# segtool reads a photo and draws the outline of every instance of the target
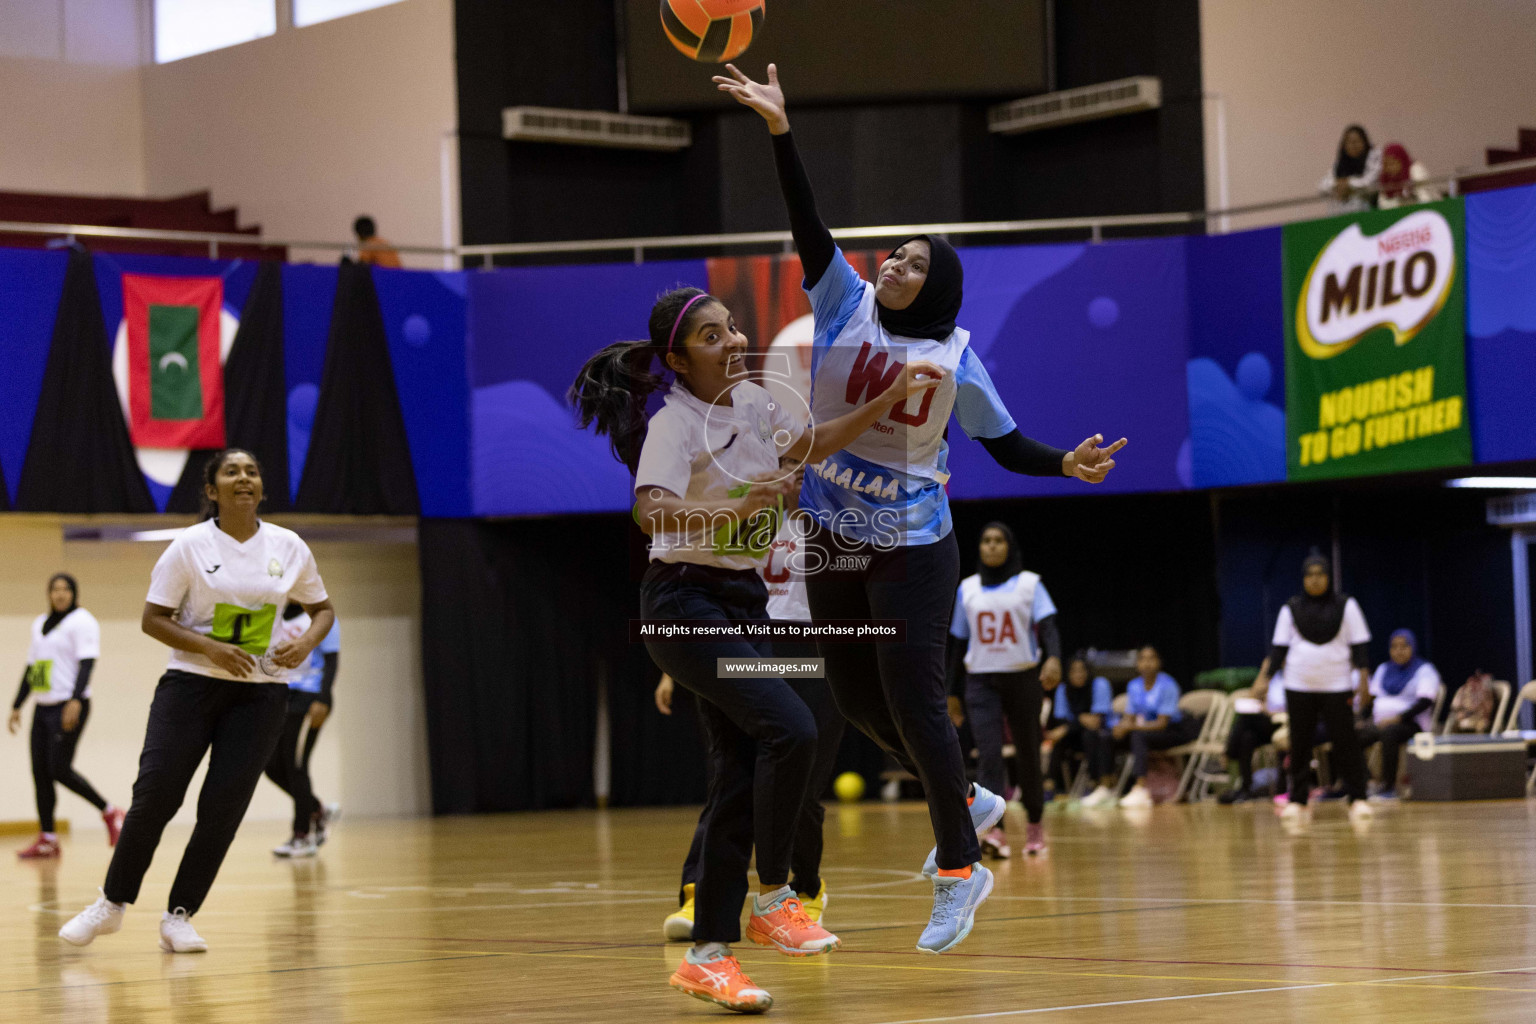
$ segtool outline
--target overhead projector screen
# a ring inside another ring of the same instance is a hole
[[[761,79],[769,62],[777,63],[789,104],[877,102],[933,98],[1012,99],[1048,90],[1047,0],[767,0],[764,21],[749,50],[735,63],[749,75]],[[694,62],[673,47],[662,30],[660,0],[623,0],[626,82],[631,113],[664,113],[725,107],[734,103],[709,81],[719,66]]]

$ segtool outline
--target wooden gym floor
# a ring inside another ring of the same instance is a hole
[[[953,954],[928,958],[912,949],[931,902],[917,871],[931,840],[921,805],[830,807],[827,819],[828,924],[845,945],[830,956],[795,961],[748,944],[737,947],[747,971],[776,996],[773,1019],[848,1024],[1037,1020],[1112,1022],[1205,1021],[1510,1021],[1536,1019],[1536,804],[1506,803],[1390,806],[1358,833],[1335,804],[1320,809],[1307,834],[1286,834],[1269,807],[1164,807],[1141,813],[1051,809],[1047,857],[993,864],[999,883],[968,941]],[[344,821],[316,861],[281,862],[267,852],[284,835],[278,823],[245,825],[198,924],[212,951],[175,957],[157,950],[157,920],[188,830],[172,828],[124,930],[79,951],[54,938],[59,925],[94,896],[109,856],[97,831],[71,838],[59,863],[0,862],[0,1020],[8,1022],[476,1022],[703,1021],[732,1015],[671,991],[665,981],[684,948],[659,940],[694,819],[690,809],[666,809],[405,821]],[[1023,824],[1009,812],[1016,842]]]

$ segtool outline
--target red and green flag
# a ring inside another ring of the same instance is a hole
[[[222,280],[218,277],[172,277],[124,273],[122,280],[128,350],[130,431],[135,447],[213,449],[225,446],[223,377],[220,359],[220,318],[222,306]]]

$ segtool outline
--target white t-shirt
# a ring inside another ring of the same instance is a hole
[[[733,386],[730,406],[703,402],[679,383],[671,386],[663,407],[651,418],[637,467],[635,489],[637,495],[654,486],[695,503],[716,503],[744,494],[745,480],[778,470],[779,454],[798,439],[803,430],[796,417],[761,386],[746,380]],[[739,570],[757,570],[777,528],[761,539],[757,555],[738,546],[743,531],[716,527],[701,520],[688,533],[654,533],[650,543],[650,560],[699,564]],[[757,533],[755,521],[747,536]]]
[[[1033,625],[1056,613],[1056,607],[1037,574],[1024,570],[995,587],[983,586],[979,573],[965,578],[959,587],[950,629],[952,635],[969,640],[964,660],[966,670],[973,674],[1020,672],[1039,664],[1040,656]]]
[[[774,621],[807,622],[811,620],[804,574],[804,553],[807,524],[805,515],[791,515],[786,517],[773,541],[769,553],[758,569],[768,590],[767,615]]]
[[[1350,692],[1353,688],[1350,649],[1352,645],[1368,642],[1371,636],[1362,611],[1352,596],[1347,600],[1339,632],[1327,643],[1319,645],[1306,640],[1296,628],[1289,604],[1282,606],[1271,643],[1289,648],[1283,665],[1287,689],[1305,692]]]
[[[174,620],[186,628],[238,646],[258,658],[275,645],[277,628],[289,599],[310,605],[326,601],[328,596],[313,557],[305,542],[292,531],[264,521],[245,543],[238,543],[209,519],[185,530],[164,552],[153,569],[147,602],[175,609]],[[168,668],[220,679],[235,679],[202,655],[172,649]],[[245,682],[287,683],[285,670],[268,674],[257,667]]]
[[[1387,666],[1385,662],[1375,670],[1369,684],[1369,691],[1374,697],[1372,712],[1373,720],[1378,724],[1388,718],[1399,716],[1419,699],[1435,700],[1440,691],[1442,680],[1436,668],[1426,661],[1397,695],[1385,693],[1383,682]],[[1419,714],[1416,719],[1422,731],[1432,731],[1432,721],[1433,707]]]
[[[38,705],[55,705],[71,700],[81,661],[100,657],[100,627],[98,622],[86,609],[78,607],[62,618],[48,634],[41,632],[48,615],[40,615],[33,621],[28,656],[28,683]],[[92,692],[88,684],[81,697],[88,699]]]

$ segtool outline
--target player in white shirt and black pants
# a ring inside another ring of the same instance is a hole
[[[790,885],[810,918],[820,924],[829,898],[821,872],[825,810],[820,798],[831,781],[846,722],[838,711],[825,678],[789,677],[785,680],[811,711],[817,728],[816,753],[800,818],[797,824],[790,861]],[[767,615],[775,623],[811,624],[800,553],[803,549],[805,524],[799,516],[787,515],[759,570],[768,589]],[[712,804],[703,807],[683,867],[678,910],[665,917],[663,932],[669,942],[692,939],[699,863]],[[815,643],[804,641],[774,641],[774,658],[815,659],[819,651]],[[656,704],[662,713],[670,716],[674,680],[665,673],[656,690]]]
[[[70,574],[56,573],[48,583],[50,612],[37,616],[32,625],[28,659],[7,725],[14,734],[21,724],[21,709],[29,693],[36,696],[30,750],[40,828],[38,839],[17,855],[24,859],[47,859],[59,856],[61,849],[55,829],[56,785],[62,785],[91,803],[103,816],[110,846],[116,843],[125,812],[109,804],[71,764],[90,713],[90,681],[100,650],[100,628],[96,619],[78,604],[78,584]]]
[[[593,423],[611,438],[615,455],[635,472],[636,520],[650,537],[650,564],[641,583],[642,618],[649,620],[715,620],[738,623],[767,622],[767,588],[756,570],[778,530],[782,509],[798,488],[799,473],[779,465],[785,456],[795,465],[825,457],[905,398],[935,386],[943,372],[931,363],[913,362],[889,393],[844,416],[805,428],[766,391],[746,378],[746,340],[723,303],[698,289],[686,288],[664,294],[651,310],[648,341],[620,342],[603,349],[584,365],[569,393],[581,427]],[[792,847],[817,749],[814,716],[784,679],[719,673],[717,658],[758,658],[772,653],[770,643],[726,640],[646,643],[654,663],[697,697],[710,751],[710,811],[702,842],[692,947],[669,983],[687,994],[742,1012],[761,1012],[773,998],[744,975],[729,946],[741,937],[740,910],[748,889],[747,869],[755,848],[759,885],[746,934],[752,940],[798,957],[831,951],[839,941],[809,918],[788,883]],[[646,421],[646,399],[665,381],[652,362],[676,376],[660,411]]]
[[[978,573],[961,580],[949,633],[962,643],[951,644],[950,671],[952,680],[964,679],[964,704],[978,748],[977,783],[993,792],[1006,793],[1007,779],[1003,756],[1004,721],[1013,735],[1016,773],[1027,821],[1025,852],[1033,856],[1046,850],[1043,828],[1044,793],[1041,766],[1041,713],[1044,689],[1054,689],[1061,681],[1060,641],[1055,606],[1039,575],[1022,569],[1021,555],[1011,529],[1001,522],[991,522],[982,529]],[[1001,821],[982,840],[983,849],[1002,860],[1010,855]]]
[[[1354,725],[1353,699],[1358,695],[1362,704],[1367,700],[1369,628],[1356,599],[1332,590],[1330,561],[1314,550],[1303,562],[1303,591],[1279,610],[1268,666],[1272,673],[1283,672],[1291,747],[1290,767],[1291,797],[1282,815],[1289,819],[1305,819],[1313,749],[1320,721],[1332,749],[1330,760],[1335,775],[1342,780],[1352,819],[1369,817],[1372,812],[1366,800],[1366,774],[1363,750]],[[1255,698],[1266,698],[1270,678],[1262,674],[1255,684]]]
[[[1371,799],[1386,801],[1395,800],[1401,746],[1418,733],[1432,731],[1432,708],[1441,690],[1442,680],[1435,666],[1418,655],[1416,637],[1410,629],[1398,629],[1391,634],[1388,661],[1377,667],[1369,682],[1370,718],[1359,729],[1364,750],[1377,743],[1381,744],[1381,790]]]
[[[181,862],[160,927],[160,946],[168,952],[197,952],[208,948],[189,920],[202,906],[282,730],[288,702],[285,672],[302,663],[330,629],[335,616],[310,549],[295,533],[257,518],[263,492],[260,467],[250,452],[228,448],[209,459],[204,476],[205,520],[178,535],[155,564],[142,618],[143,632],[171,648],[170,665],[155,689],[132,802],[99,899],[60,930],[60,937],[77,946],[120,929],[126,904],[134,902],[166,825],[181,805],[198,764],[211,749],[208,771],[198,799],[196,825]],[[290,600],[302,604],[313,619],[309,631],[295,639],[273,643],[274,628]]]
[[[863,281],[842,256],[817,211],[810,183],[797,153],[775,65],[769,64],[767,84],[752,81],[733,66],[714,80],[720,89],[764,117],[772,136],[778,174],[813,310],[812,413],[817,420],[834,418],[870,396],[885,396],[898,376],[919,360],[938,365],[939,386],[895,407],[807,472],[800,502],[817,520],[809,547],[827,567],[807,578],[811,609],[817,619],[900,619],[906,621],[904,643],[821,645],[829,683],[843,715],[922,782],[936,842],[922,868],[934,887],[933,911],[916,947],[924,953],[945,953],[968,937],[977,907],[991,893],[992,873],[981,864],[978,837],[1002,819],[1003,797],[967,782],[962,751],[946,705],[946,646],[960,559],[943,484],[948,480],[946,430],[950,415],[1007,470],[1035,475],[1065,475],[1101,482],[1123,440],[1101,449],[1095,436],[1069,452],[1026,438],[1018,430],[957,319],[962,302],[964,269],[953,247],[932,234],[910,237],[883,261],[876,285]],[[884,187],[905,188],[904,168],[897,163]]]

